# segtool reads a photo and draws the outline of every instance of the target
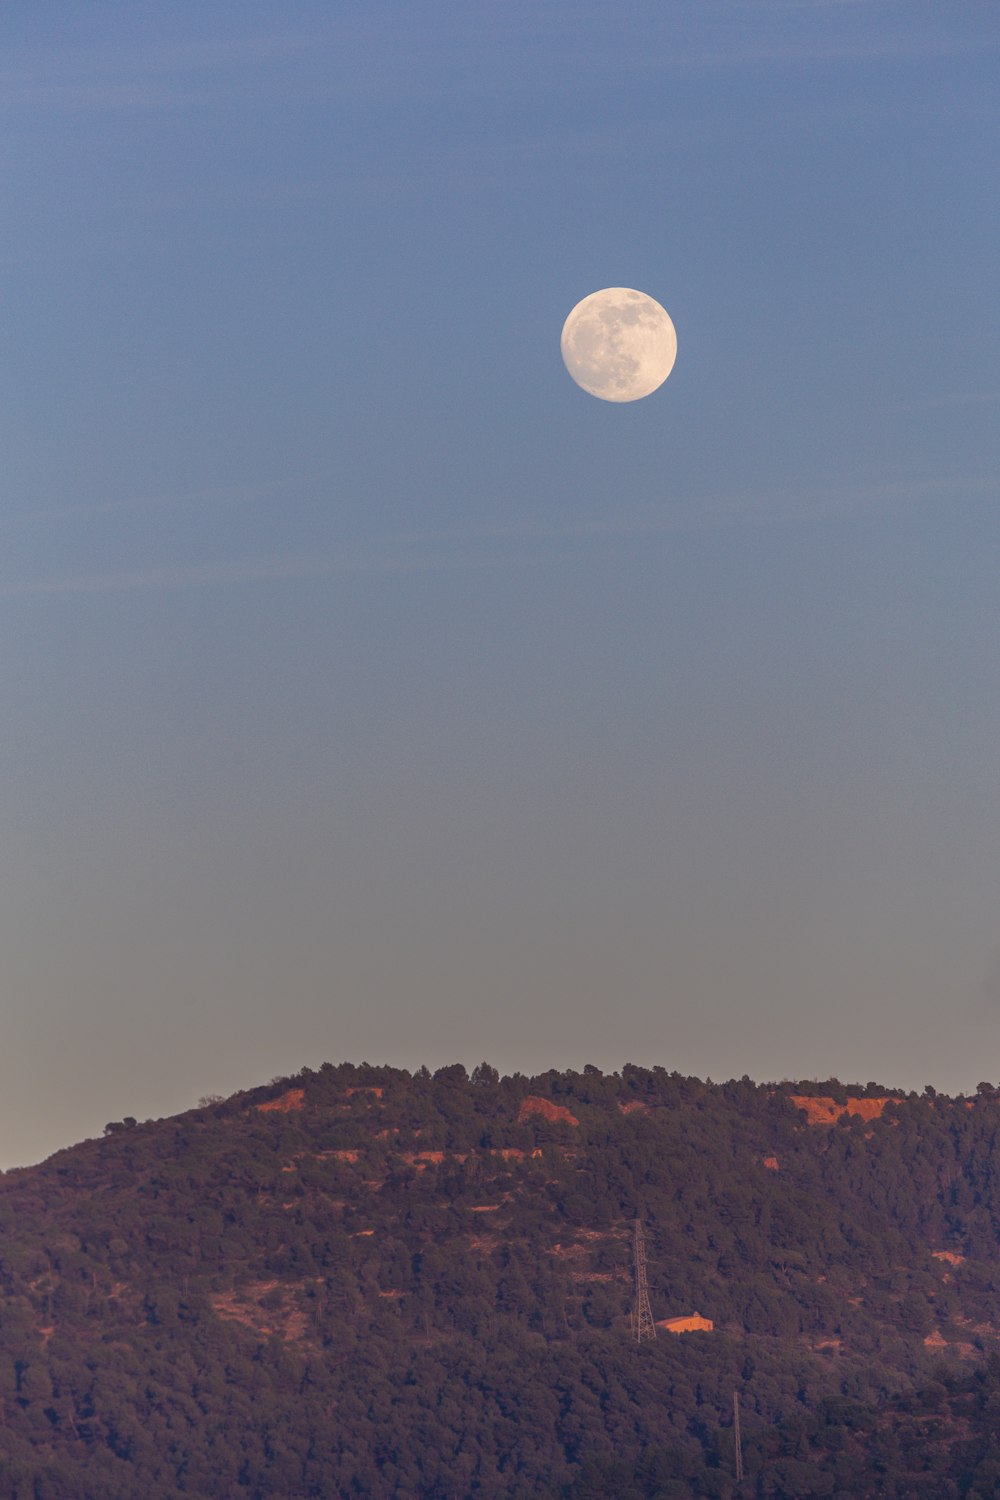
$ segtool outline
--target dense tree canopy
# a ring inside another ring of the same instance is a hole
[[[1000,1466],[987,1419],[999,1403],[997,1301],[999,1095],[985,1086],[970,1100],[895,1094],[879,1085],[708,1083],[657,1068],[503,1077],[487,1063],[414,1073],[366,1065],[326,1065],[164,1121],[112,1121],[102,1137],[0,1178],[0,1491],[14,1500],[131,1500],[135,1497],[478,1496],[993,1495]],[[653,1317],[702,1313],[715,1330],[632,1343],[632,1222],[644,1221]],[[747,1480],[734,1490],[733,1391],[741,1393]]]

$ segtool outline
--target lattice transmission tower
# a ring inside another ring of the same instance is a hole
[[[632,1320],[632,1332],[635,1342],[639,1343],[656,1337],[656,1327],[652,1316],[649,1299],[644,1238],[641,1219],[637,1214],[634,1226],[634,1252],[635,1302]]]

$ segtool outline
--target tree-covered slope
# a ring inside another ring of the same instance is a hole
[[[41,1166],[0,1176],[0,1492],[22,1500],[196,1496],[519,1496],[593,1493],[615,1467],[639,1495],[733,1494],[732,1394],[741,1393],[749,1493],[782,1494],[774,1465],[795,1461],[822,1471],[823,1442],[796,1432],[791,1459],[781,1446],[797,1421],[836,1427],[831,1401],[874,1414],[927,1381],[930,1363],[968,1373],[1000,1342],[997,1278],[1000,1214],[995,1145],[1000,1103],[984,1085],[974,1100],[894,1095],[880,1086],[711,1084],[653,1068],[501,1078],[489,1067],[422,1072],[326,1065],[169,1120],[112,1122],[104,1137],[59,1153]],[[715,1330],[630,1342],[633,1221],[643,1220],[654,1318],[701,1313]]]

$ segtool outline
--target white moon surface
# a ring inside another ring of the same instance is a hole
[[[580,301],[567,316],[561,335],[562,358],[570,375],[581,388],[597,398],[613,402],[629,402],[648,396],[664,382],[674,366],[677,350],[676,330],[668,313],[655,299],[636,289],[616,287],[596,291]]]

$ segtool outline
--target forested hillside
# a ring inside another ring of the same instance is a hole
[[[880,1085],[709,1083],[654,1068],[501,1078],[487,1065],[417,1072],[330,1064],[167,1120],[111,1122],[102,1137],[0,1178],[0,1492],[17,1500],[164,1500],[171,1496],[370,1497],[891,1495],[899,1473],[911,1476],[899,1495],[991,1494],[992,1411],[1000,1392],[992,1351],[1000,1349],[1000,1099],[984,1084],[972,1100],[898,1094]],[[637,1215],[644,1223],[653,1318],[701,1314],[714,1329],[631,1342],[632,1230]],[[747,1478],[735,1488],[732,1393],[740,1392]]]

